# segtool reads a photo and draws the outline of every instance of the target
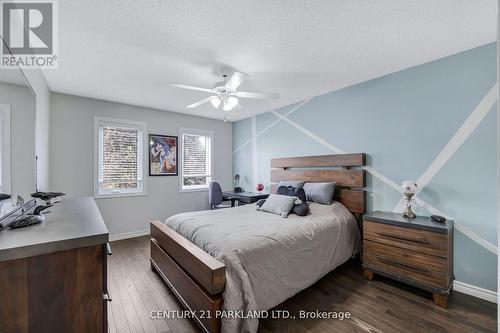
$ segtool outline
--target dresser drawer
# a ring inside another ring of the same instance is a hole
[[[448,265],[446,259],[441,258],[425,254],[413,252],[413,251],[365,240],[364,244],[363,263],[368,266],[388,273],[431,286],[432,287],[446,289],[450,281],[450,277],[447,269]]]
[[[364,240],[368,240],[393,246],[404,249],[410,250],[413,252],[423,253],[444,258],[448,257],[448,234],[436,233],[417,229],[394,226],[365,220],[363,223],[363,236]]]

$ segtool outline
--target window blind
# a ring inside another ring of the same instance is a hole
[[[142,130],[132,127],[121,126],[105,124],[100,124],[99,129],[99,162],[98,166],[99,178],[99,194],[108,194],[135,193],[143,191],[143,172],[142,168],[143,144],[143,135]]]
[[[183,189],[187,189],[204,188],[208,187],[211,177],[211,137],[206,135],[190,134],[186,133],[182,135],[183,152],[182,161],[182,185]]]

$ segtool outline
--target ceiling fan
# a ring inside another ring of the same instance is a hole
[[[213,94],[213,95],[187,106],[187,108],[194,108],[210,102],[213,107],[217,109],[222,105],[223,111],[230,111],[234,108],[239,105],[239,98],[264,99],[275,99],[279,97],[279,94],[275,93],[242,92],[236,90],[250,75],[241,72],[233,71],[229,77],[227,73],[222,73],[223,81],[214,83],[213,88],[205,88],[182,84],[175,83],[169,84],[172,87],[207,92]]]

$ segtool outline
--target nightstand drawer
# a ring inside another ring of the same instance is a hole
[[[366,240],[364,242],[363,263],[369,267],[375,268],[390,274],[408,279],[434,287],[446,289],[449,283],[449,278],[447,275],[447,260],[433,256],[414,252],[410,250],[399,248]]]
[[[369,240],[409,250],[416,252],[428,254],[444,258],[448,258],[448,234],[436,233],[428,231],[402,227],[369,221],[365,220],[363,224],[363,236],[365,240]]]

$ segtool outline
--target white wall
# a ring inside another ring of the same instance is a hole
[[[36,119],[35,142],[35,150],[38,157],[37,170],[37,186],[40,191],[48,190],[49,184],[49,145],[50,125],[49,121],[50,117],[50,92],[44,76],[41,70],[34,69],[32,70],[23,70],[29,81],[36,95]]]
[[[11,154],[10,158],[11,178],[11,193],[21,195],[25,198],[35,190],[35,98],[30,89],[26,86],[3,83],[0,83],[0,104],[6,104],[11,106],[10,125],[11,129],[10,148]]]
[[[500,149],[497,153],[497,185],[498,189],[497,194],[497,239],[500,239]],[[500,82],[500,10],[498,10],[497,15],[497,77],[497,81]],[[500,103],[497,102],[497,144],[500,148]],[[497,290],[500,290],[500,279],[498,278],[500,275],[500,256],[497,256],[498,263],[497,264]],[[497,307],[497,319],[498,331],[500,331],[500,321],[498,320],[500,317],[500,307]],[[500,96],[500,83],[498,86],[498,96]],[[498,2],[500,8],[500,0]]]
[[[157,134],[178,135],[179,127],[185,127],[209,130],[214,131],[214,179],[220,182],[222,187],[228,189],[232,186],[232,124],[221,121],[111,102],[56,93],[52,93],[50,100],[51,104],[50,121],[50,190],[65,192],[69,196],[93,196],[94,138],[93,134],[94,116],[110,117],[147,122],[148,133]],[[162,220],[179,212],[208,209],[208,192],[179,192],[179,176],[164,176],[162,177],[147,177],[147,196],[97,199],[96,201],[111,235],[140,231],[149,229],[149,222],[156,219]]]

